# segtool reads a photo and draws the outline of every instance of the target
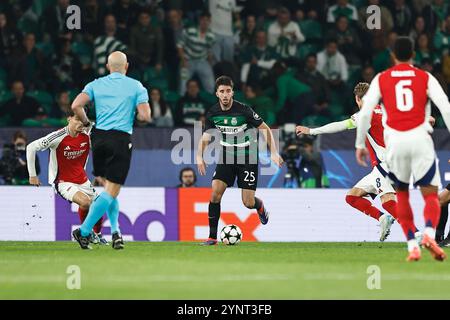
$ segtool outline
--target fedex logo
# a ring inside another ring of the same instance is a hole
[[[196,230],[208,228],[208,214],[207,210],[211,192],[210,188],[188,188],[184,189],[160,188],[124,188],[119,196],[120,210],[119,223],[123,236],[138,241],[195,241],[207,238],[208,232],[196,232]],[[71,230],[80,223],[76,208],[59,196],[55,196],[56,226],[56,240],[71,240]],[[245,241],[257,241],[254,232],[260,224],[256,211],[252,212],[245,208],[248,212],[245,217],[233,211],[221,211],[221,224],[236,224],[242,229]],[[107,235],[111,233],[109,227],[104,226],[102,232]],[[107,218],[105,213],[104,217],[106,222]],[[236,199],[241,206],[240,200]]]

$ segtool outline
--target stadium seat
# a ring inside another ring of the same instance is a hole
[[[37,48],[42,51],[42,52],[46,57],[50,57],[54,52],[55,48],[53,43],[49,41],[44,41],[36,43],[36,48]]]
[[[320,23],[318,21],[310,19],[306,19],[298,23],[301,30],[307,41],[316,40],[321,40],[323,37],[322,31],[322,27]]]
[[[206,91],[202,90],[200,90],[199,95],[201,99],[202,99],[209,104],[212,105],[216,103],[217,103],[217,97],[214,95]]]
[[[315,127],[324,125],[330,122],[330,120],[328,117],[317,115],[312,115],[305,117],[302,121],[302,125],[310,127]]]
[[[299,59],[305,59],[309,54],[318,52],[318,46],[314,44],[308,43],[303,43],[298,45],[297,55]]]
[[[17,22],[17,29],[23,33],[34,33],[38,38],[40,33],[39,30],[39,25],[37,21],[34,21],[29,18],[25,16],[22,16]]]
[[[82,64],[91,64],[93,52],[92,47],[84,42],[73,42],[71,46],[72,51],[79,59]]]
[[[166,101],[167,102],[173,106],[175,106],[178,101],[180,98],[180,96],[178,92],[174,91],[171,91],[169,90],[164,92],[164,97]]]
[[[13,94],[9,91],[0,91],[0,105],[12,98],[13,98]]]
[[[156,69],[152,67],[150,68],[149,68],[144,71],[142,80],[147,86],[151,88],[154,87],[158,88],[164,91],[168,90],[169,85],[167,80],[168,76],[167,72],[164,68],[159,72],[155,70]]]
[[[49,113],[51,109],[54,102],[54,100],[51,94],[45,91],[35,90],[33,91],[29,91],[26,95],[35,98],[41,105],[44,109],[47,114]]]

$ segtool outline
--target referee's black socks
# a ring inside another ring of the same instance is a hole
[[[208,215],[209,219],[209,227],[210,231],[209,238],[216,239],[217,239],[217,234],[218,224],[220,216],[220,202],[218,203],[214,203],[210,202],[209,205]]]

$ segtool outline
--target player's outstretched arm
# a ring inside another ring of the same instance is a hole
[[[264,122],[257,128],[261,131],[268,146],[271,154],[271,159],[280,169],[284,162],[283,158],[279,155],[275,142],[272,132],[269,126]]]
[[[333,122],[328,124],[317,128],[311,128],[303,126],[297,126],[296,129],[296,133],[297,135],[306,134],[314,135],[325,134],[335,133],[344,131],[349,129],[353,129],[356,127],[351,118],[343,121]]]
[[[209,133],[205,132],[204,132],[199,142],[198,147],[196,158],[197,165],[198,171],[200,175],[205,175],[206,173],[206,165],[204,161],[203,156],[204,151],[209,143],[211,139],[211,135]]]

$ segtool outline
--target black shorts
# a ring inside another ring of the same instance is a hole
[[[132,151],[131,136],[125,132],[113,130],[103,131],[105,130],[94,129],[91,135],[93,158],[93,174],[96,176],[105,178],[109,181],[122,185],[125,183],[130,166]]]
[[[446,188],[449,192],[450,190],[450,182],[449,184],[447,184]]]
[[[256,190],[257,186],[258,176],[258,164],[217,164],[213,177],[213,180],[217,179],[222,181],[226,183],[228,187],[233,187],[234,183],[237,176],[237,183],[239,188],[244,189]]]

